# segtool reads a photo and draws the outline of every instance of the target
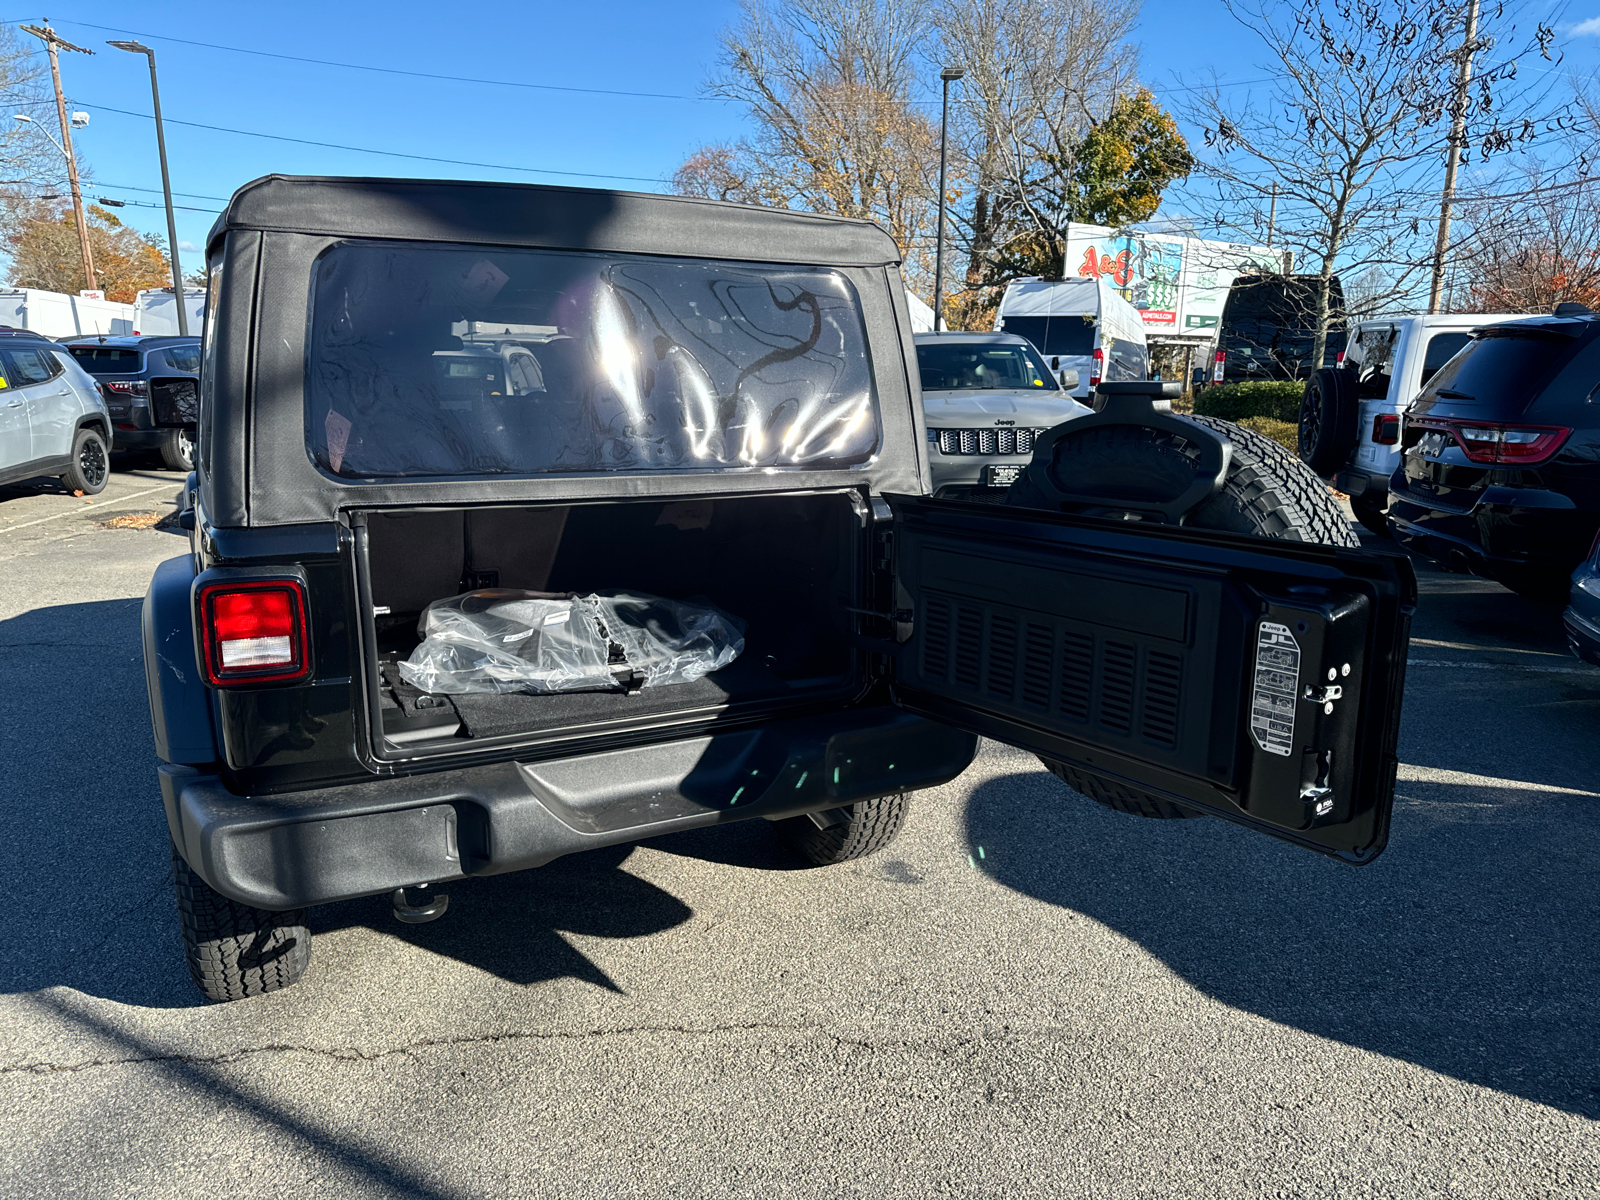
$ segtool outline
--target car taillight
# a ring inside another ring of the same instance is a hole
[[[1560,447],[1572,431],[1567,427],[1518,427],[1484,423],[1450,422],[1449,427],[1470,460],[1479,463],[1506,464],[1533,464],[1548,458]]]
[[[302,678],[310,673],[305,592],[298,579],[211,584],[200,589],[200,608],[206,680],[215,687],[287,681]]]
[[[109,380],[103,382],[103,387],[110,392],[128,396],[145,396],[148,390],[147,385],[144,381],[131,381]]]
[[[1103,376],[1104,355],[1102,348],[1096,347],[1092,353],[1089,383],[1091,387],[1097,386]]]
[[[1346,352],[1342,350],[1336,354],[1335,361],[1335,368],[1343,368],[1345,362]]]
[[[1215,353],[1212,377],[1213,383],[1221,384],[1224,380],[1225,364],[1226,355],[1224,351],[1219,350]]]
[[[1392,445],[1397,444],[1400,434],[1400,417],[1396,414],[1377,414],[1373,420],[1371,439],[1375,444]]]

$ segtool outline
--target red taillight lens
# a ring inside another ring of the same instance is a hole
[[[1484,423],[1450,422],[1448,427],[1471,461],[1488,464],[1532,464],[1550,458],[1572,432],[1568,427],[1518,427]]]
[[[107,391],[121,395],[132,396],[143,396],[147,394],[147,384],[143,381],[131,381],[109,380],[104,382],[103,386]]]
[[[295,579],[208,585],[201,590],[200,603],[207,682],[215,686],[287,681],[304,677],[310,670],[307,642],[306,602],[302,585]]]
[[[1089,382],[1091,387],[1096,385],[1102,380],[1104,359],[1103,350],[1097,347],[1093,350],[1090,369],[1090,378]]]
[[[1224,381],[1225,365],[1225,352],[1219,349],[1215,354],[1213,370],[1212,381],[1219,384]]]
[[[1371,436],[1371,440],[1376,444],[1391,445],[1397,444],[1400,434],[1400,417],[1396,414],[1379,414],[1374,417]]]

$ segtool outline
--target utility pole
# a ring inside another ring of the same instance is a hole
[[[1468,0],[1467,18],[1461,51],[1447,160],[1445,180],[1441,201],[1439,225],[1433,264],[1428,313],[1437,314],[1441,303],[1452,207],[1458,163],[1465,140],[1466,115],[1469,102],[1479,5],[1479,0]]]
[[[24,25],[20,28],[46,42],[69,179],[70,189],[87,290],[96,290],[97,286],[91,246],[70,132],[70,124],[64,98],[58,60],[58,47],[91,55],[95,52],[61,39],[49,26],[47,17],[45,26]]]
[[[1266,239],[1266,247],[1272,248],[1275,230],[1276,211],[1279,191],[1278,184],[1274,183],[1272,187],[1268,229]]]

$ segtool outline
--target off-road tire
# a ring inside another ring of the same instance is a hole
[[[193,431],[174,429],[168,431],[159,451],[163,464],[169,469],[186,473],[194,470],[194,456],[195,444]],[[188,436],[186,445],[183,437],[186,433]]]
[[[216,892],[196,874],[174,847],[172,855],[178,914],[190,974],[197,987],[212,1001],[223,1002],[261,995],[285,988],[300,980],[310,960],[311,940],[304,909],[273,913],[237,903]]]
[[[110,473],[109,448],[103,435],[96,429],[85,427],[76,432],[72,447],[70,465],[61,478],[63,484],[69,491],[80,492],[85,496],[99,494],[108,484]]]
[[[775,822],[776,829],[790,848],[813,865],[829,866],[861,858],[884,849],[893,841],[903,827],[910,805],[910,793],[900,793],[848,805],[849,819],[839,824],[821,830],[810,817],[804,815]]]
[[[1194,416],[1187,418],[1228,438],[1233,447],[1228,474],[1219,492],[1189,515],[1185,525],[1281,540],[1349,547],[1360,545],[1351,526],[1323,480],[1293,454],[1270,438],[1218,418]],[[1081,492],[1092,491],[1099,480],[1119,477],[1123,497],[1140,488],[1176,495],[1192,476],[1196,452],[1168,433],[1131,426],[1110,426],[1073,441],[1072,488]],[[1066,764],[1042,759],[1046,768],[1074,789],[1113,810],[1153,818],[1184,818],[1206,815],[1148,792]],[[1025,476],[1013,488],[1007,503],[1042,508],[1046,502]]]
[[[1047,759],[1040,758],[1046,768],[1070,787],[1100,804],[1117,811],[1152,818],[1176,819],[1201,817],[1208,814],[1175,803],[1141,790],[1116,783],[1098,775],[1081,771],[1069,765]]]
[[[1353,373],[1342,369],[1324,368],[1315,372],[1308,381],[1302,397],[1298,425],[1299,456],[1318,476],[1329,477],[1347,461],[1358,440],[1359,401]]]

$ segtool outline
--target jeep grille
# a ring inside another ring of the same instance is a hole
[[[934,431],[940,452],[947,455],[1000,455],[1031,454],[1035,437],[1043,431],[1029,428],[991,428],[963,430],[942,429]]]

